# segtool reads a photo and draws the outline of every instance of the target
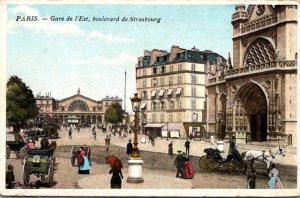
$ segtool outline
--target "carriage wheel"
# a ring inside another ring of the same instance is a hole
[[[54,155],[53,160],[53,169],[56,170],[57,170],[57,168],[56,157]]]
[[[206,155],[202,155],[204,156],[200,157],[199,161],[199,165],[201,172],[203,170],[207,170],[206,159]]]
[[[50,163],[48,171],[48,180],[50,187],[53,182],[54,176],[54,168],[52,163]]]
[[[24,158],[25,161],[23,167],[23,182],[25,186],[28,186],[30,181],[30,173],[27,171],[25,169],[27,157]]]
[[[207,155],[206,158],[206,165],[208,170],[213,171],[213,170],[218,169],[220,164],[215,161],[212,157]]]
[[[229,171],[231,173],[240,173],[242,169],[242,164],[238,161],[234,159],[230,161],[227,163],[228,172]]]
[[[23,171],[23,182],[25,186],[28,186],[30,181],[30,174],[29,173],[25,171],[24,173]]]
[[[6,159],[9,159],[11,154],[11,150],[8,148],[6,148]]]

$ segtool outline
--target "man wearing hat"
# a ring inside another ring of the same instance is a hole
[[[34,149],[34,145],[31,139],[30,139],[27,145],[29,149]]]
[[[174,166],[175,164],[177,169],[176,178],[183,178],[184,174],[183,176],[184,161],[183,156],[181,153],[183,151],[179,150],[177,151],[178,153],[175,159],[174,164]],[[180,177],[179,175],[180,173]]]

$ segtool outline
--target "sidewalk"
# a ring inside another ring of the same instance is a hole
[[[67,129],[62,127],[59,133],[60,138],[55,140],[49,140],[52,141],[56,141],[58,146],[63,145],[84,145],[82,144],[90,145],[105,146],[105,137],[110,134],[110,132],[104,133],[100,132],[97,128],[97,140],[94,139],[92,133],[92,129],[90,128],[81,129],[80,132],[74,131],[72,135],[72,139],[69,139]],[[168,153],[168,144],[173,140],[173,153],[176,154],[178,149],[185,152],[184,144],[186,139],[169,138],[168,140],[165,138],[155,138],[155,146],[152,146],[151,143],[148,143],[148,137],[143,135],[138,135],[138,146],[139,150],[153,152]],[[297,147],[288,147],[284,148],[285,153],[286,157],[277,156],[273,162],[288,165],[297,165]],[[195,140],[197,141],[192,140],[190,144],[190,155],[195,156],[201,156],[206,153],[203,152],[205,148],[217,148],[216,144],[211,145],[210,142],[201,141]],[[261,144],[257,145],[251,144],[245,144],[237,143],[237,148],[240,153],[250,150],[268,150],[276,147]],[[115,136],[111,135],[111,144],[125,148],[130,138],[133,143],[134,138],[134,134],[132,133],[127,137],[119,138],[118,134]],[[229,147],[229,143],[224,140],[224,152],[220,154],[225,158],[227,155]],[[13,140],[13,134],[7,134],[6,140]],[[146,139],[146,143],[141,143],[142,136]],[[39,142],[38,142],[36,146],[39,146]]]
[[[173,176],[167,176],[156,174],[150,173],[145,169],[143,169],[143,174],[144,182],[139,184],[129,183],[126,182],[126,178],[128,178],[127,169],[123,169],[125,170],[122,170],[124,178],[122,184],[122,189],[190,189],[194,186],[190,180],[176,178],[172,175]],[[97,174],[99,175],[94,175],[86,177],[77,181],[77,188],[82,189],[110,189],[110,183],[106,181],[110,181],[111,177],[111,175],[107,174]]]
[[[168,152],[168,144],[173,140],[173,151],[176,155],[178,149],[185,152],[184,144],[186,139],[169,138],[168,140],[165,138],[155,138],[155,146],[152,146],[151,143],[148,143],[148,139],[146,136],[146,143],[141,143],[142,136],[138,135],[138,146],[139,150],[155,152],[166,153]],[[273,162],[288,165],[297,165],[297,147],[284,147],[285,157],[277,156]],[[217,144],[213,144],[212,146],[210,142],[201,141],[197,141],[191,140],[190,147],[190,155],[199,157],[205,154],[204,151],[205,148],[217,148]],[[237,148],[240,153],[251,150],[267,150],[275,148],[274,146],[270,146],[247,144],[243,144],[237,143]],[[133,141],[134,137],[131,133],[130,136],[122,139],[127,139],[127,142],[123,140],[124,141],[113,141],[112,144],[122,147],[126,147],[129,137]],[[224,141],[224,152],[220,154],[224,157],[227,156],[229,148],[229,143]]]

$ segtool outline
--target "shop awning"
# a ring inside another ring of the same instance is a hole
[[[149,123],[145,125],[145,127],[152,128],[160,128],[164,126],[164,124],[157,124],[153,123]]]
[[[168,95],[171,95],[173,90],[174,89],[169,89],[168,91]]]
[[[162,97],[164,93],[165,90],[160,90],[159,95],[159,97]]]
[[[146,107],[146,103],[142,103],[140,108],[143,109]]]
[[[183,126],[183,124],[181,123],[167,123],[169,124],[165,124],[162,129],[163,130],[165,130],[168,131],[166,130],[171,131],[180,131],[180,130]]]
[[[154,89],[151,93],[151,97],[155,97],[156,93],[156,91]]]
[[[182,89],[183,88],[177,88],[176,93],[176,95],[179,95],[181,93]]]

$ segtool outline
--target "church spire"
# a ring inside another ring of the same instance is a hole
[[[232,65],[231,60],[230,53],[228,53],[228,58],[227,62],[228,60],[228,65],[229,69],[232,69]]]
[[[78,88],[77,94],[80,95],[80,88]]]

